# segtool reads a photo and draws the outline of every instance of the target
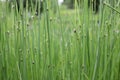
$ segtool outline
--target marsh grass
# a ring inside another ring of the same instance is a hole
[[[44,12],[39,16],[34,16],[34,12],[31,13],[31,16],[28,16],[28,10],[22,14],[15,13],[15,8],[12,8],[12,10],[10,13],[6,3],[0,2],[0,59],[0,80],[119,80],[120,78],[120,22],[120,14],[114,10],[120,11],[120,6],[115,9],[115,10],[102,4],[100,7],[100,10],[98,14],[93,14],[92,10],[88,8],[87,4],[87,0],[81,4],[84,6],[79,9],[79,5],[75,1],[75,9],[71,10],[64,8],[66,6],[60,7],[53,3],[55,7],[53,7],[50,1],[44,0]],[[108,1],[105,3],[109,3]],[[57,9],[56,12],[55,8]]]

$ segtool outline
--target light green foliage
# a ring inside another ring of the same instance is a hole
[[[29,16],[27,11],[22,15],[14,12],[14,7],[10,13],[8,9],[6,3],[0,3],[0,80],[119,80],[120,78],[120,14],[105,5],[100,5],[100,10],[98,14],[93,14],[92,10],[87,8],[87,1],[83,3],[83,8],[79,9],[77,4],[75,2],[75,9],[68,10],[62,6],[56,6],[56,14],[51,8],[51,2],[44,0],[45,4],[44,11],[41,16]],[[116,8],[120,12],[120,6]]]

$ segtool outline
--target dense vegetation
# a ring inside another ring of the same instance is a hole
[[[67,9],[65,5],[57,6],[56,0],[44,0],[44,9],[42,14],[37,16],[34,15],[34,9],[31,13],[31,15],[28,15],[28,9],[24,10],[23,13],[17,13],[14,4],[11,8],[12,11],[9,11],[9,6],[7,2],[0,2],[0,80],[120,80],[120,4],[120,0],[105,0],[105,3],[101,2],[99,13],[94,14],[91,8],[88,9],[88,1],[86,0],[82,3],[82,7],[79,7],[75,0],[75,9]]]

